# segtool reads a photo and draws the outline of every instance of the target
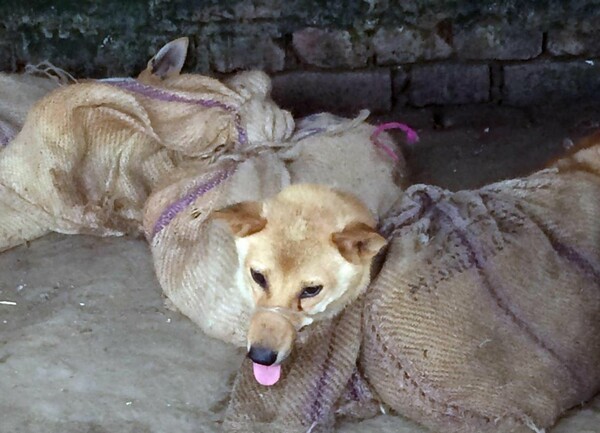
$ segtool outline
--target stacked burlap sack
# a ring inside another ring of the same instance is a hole
[[[258,71],[238,74],[227,83],[199,75],[177,75],[148,83],[132,79],[116,79],[103,82],[92,81],[64,86],[43,97],[30,111],[20,133],[0,151],[0,251],[4,250],[52,231],[64,233],[90,233],[100,235],[116,235],[141,233],[142,210],[149,193],[172,172],[191,164],[200,172],[224,152],[267,141],[285,141],[293,132],[294,124],[290,114],[278,108],[270,99],[270,79]]]
[[[312,433],[332,430],[336,415],[365,416],[376,414],[379,403],[440,433],[543,432],[566,410],[584,403],[600,391],[600,134],[594,146],[579,151],[550,169],[525,178],[496,183],[478,190],[453,192],[426,185],[411,186],[385,219],[381,228],[391,241],[383,266],[365,295],[335,320],[315,326],[285,363],[281,380],[274,387],[264,388],[255,381],[248,361],[243,365],[236,380],[225,422],[225,431],[246,432],[276,431]],[[208,287],[199,279],[198,291]]]
[[[333,320],[314,324],[301,332],[292,356],[284,363],[282,379],[273,387],[263,388],[254,380],[250,366],[244,363],[237,377],[225,422],[226,431],[330,432],[338,415],[366,417],[386,406],[440,432],[505,432],[538,431],[552,424],[563,411],[592,397],[600,388],[600,178],[600,146],[590,146],[553,168],[523,179],[505,181],[476,190],[453,193],[433,186],[415,185],[402,197],[404,165],[372,143],[374,127],[365,122],[365,112],[355,119],[344,119],[325,114],[308,117],[295,125],[289,113],[278,108],[269,98],[270,82],[263,73],[243,73],[225,82],[194,75],[177,75],[153,82],[125,79],[66,85],[44,97],[30,112],[20,133],[0,151],[0,251],[51,231],[108,235],[144,232],[150,244],[159,281],[172,303],[210,335],[244,348],[251,307],[239,293],[234,280],[238,261],[229,229],[211,220],[211,212],[233,203],[270,197],[291,183],[310,182],[326,184],[356,194],[381,221],[381,228],[390,240],[389,250],[368,292]],[[391,140],[384,134],[381,142],[391,148]]]
[[[36,102],[48,93],[56,88],[61,84],[61,80],[57,77],[53,79],[47,76],[39,76],[32,73],[16,74],[0,73],[0,148],[7,145],[18,133],[25,121],[27,113]]]
[[[384,215],[401,194],[406,170],[400,155],[397,160],[389,157],[382,149],[374,145],[371,137],[376,128],[365,122],[368,113],[364,112],[355,119],[345,119],[326,114],[315,115],[300,121],[294,135],[284,142],[264,142],[257,146],[249,146],[218,161],[213,169],[199,173],[194,167],[174,172],[164,188],[159,188],[150,196],[145,209],[144,228],[152,250],[156,273],[164,292],[180,311],[191,319],[210,335],[241,347],[246,347],[246,329],[252,309],[236,288],[235,273],[238,263],[234,242],[227,228],[209,219],[211,212],[240,201],[266,199],[293,183],[310,182],[328,185],[357,195],[375,215]],[[387,134],[382,134],[380,143],[390,148],[395,146]]]

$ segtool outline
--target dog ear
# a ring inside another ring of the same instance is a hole
[[[212,213],[211,218],[224,220],[229,226],[235,237],[244,237],[259,232],[266,226],[267,220],[262,215],[262,204],[259,202],[247,202],[242,202],[216,211]]]
[[[148,62],[147,69],[150,73],[152,75],[162,79],[170,76],[179,75],[185,62],[189,43],[189,40],[186,36],[172,41],[163,46],[155,56]]]
[[[363,264],[369,262],[388,242],[373,228],[363,223],[354,223],[349,225],[342,231],[332,235],[332,240],[337,247],[344,258],[350,262],[356,264]]]

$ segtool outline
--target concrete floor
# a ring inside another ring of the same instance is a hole
[[[0,303],[0,433],[110,433],[219,432],[230,386],[244,353],[206,336],[187,319],[165,307],[153,271],[150,254],[143,241],[132,239],[101,239],[82,236],[52,235],[0,255],[0,301],[11,301],[17,305]],[[455,189],[473,187],[491,181],[523,174],[542,166],[547,158],[562,151],[564,144],[600,125],[600,107],[529,112],[514,109],[477,107],[457,109],[435,114],[430,110],[397,112],[378,119],[408,122],[421,133],[421,143],[405,149],[415,182],[429,182]],[[600,397],[583,408],[572,411],[550,433],[600,433]],[[401,418],[383,415],[360,423],[340,422],[338,433],[363,432],[416,433],[425,431]]]

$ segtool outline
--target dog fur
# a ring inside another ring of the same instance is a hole
[[[285,189],[275,196],[262,202],[243,202],[216,212],[213,217],[226,221],[235,237],[239,261],[237,280],[240,296],[246,296],[255,308],[248,331],[248,351],[257,346],[277,354],[275,363],[282,363],[290,353],[298,330],[314,321],[333,317],[363,292],[370,282],[372,260],[387,242],[377,232],[375,219],[364,205],[353,196],[324,186],[311,184],[296,184]]]

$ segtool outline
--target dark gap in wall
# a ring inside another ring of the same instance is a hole
[[[542,43],[541,54],[542,56],[547,53],[548,37],[548,32],[543,32],[542,35]]]
[[[453,24],[451,19],[447,18],[437,23],[436,27],[437,33],[449,46],[453,46],[453,41],[454,37],[453,30]]]
[[[502,95],[504,83],[503,70],[502,64],[498,62],[492,62],[490,65],[490,102],[500,105],[502,104]]]

